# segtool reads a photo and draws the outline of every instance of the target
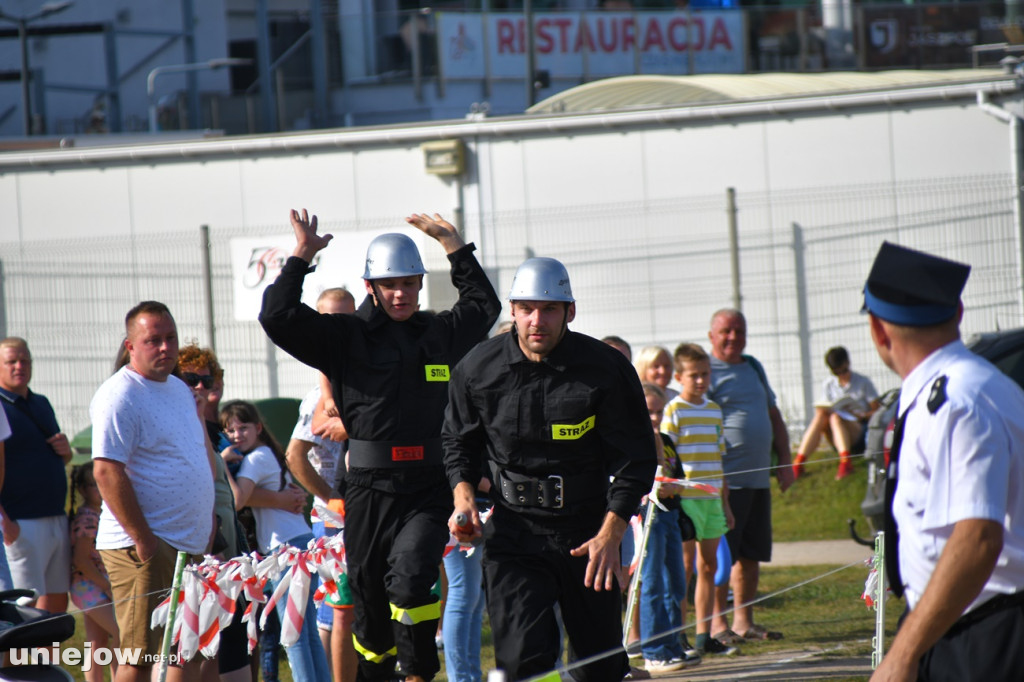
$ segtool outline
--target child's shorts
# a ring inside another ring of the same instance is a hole
[[[352,597],[348,582],[347,575],[343,574],[336,580],[337,594],[328,594],[324,600],[324,604],[336,609],[352,608]]]
[[[111,603],[111,598],[97,585],[88,579],[72,580],[70,587],[70,599],[74,605],[83,611],[105,604]]]
[[[681,501],[682,510],[692,519],[696,533],[697,541],[718,538],[726,534],[728,527],[720,499],[685,499]]]
[[[347,575],[342,574],[335,583],[338,590],[337,594],[327,594],[321,606],[317,610],[317,627],[322,630],[332,630],[333,626],[334,613],[332,609],[352,608],[352,597],[348,584]],[[311,524],[314,537],[332,537],[341,533],[341,528],[327,526],[321,521],[316,521]]]

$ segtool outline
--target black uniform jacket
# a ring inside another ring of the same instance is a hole
[[[451,370],[477,342],[484,338],[500,312],[500,303],[470,244],[449,255],[452,281],[459,291],[459,298],[451,310],[436,313],[417,312],[405,322],[393,322],[380,307],[368,308],[365,301],[357,315],[323,315],[300,302],[302,283],[309,265],[298,257],[289,258],[277,280],[265,290],[260,322],[274,343],[297,359],[331,378],[334,395],[350,439],[370,441],[403,441],[411,445],[439,438],[448,394],[448,380]],[[393,469],[349,470],[346,482],[393,492],[407,492],[439,484],[438,475],[414,468],[407,470]]]
[[[606,509],[627,520],[636,512],[642,497],[651,490],[657,464],[654,437],[637,373],[621,353],[596,339],[570,331],[542,362],[531,362],[522,354],[514,331],[479,344],[454,371],[443,433],[446,472],[451,486],[463,481],[476,485],[481,476],[484,459],[488,460],[496,505],[495,520],[503,508],[553,530],[580,527],[580,513],[588,517],[587,525],[600,524]],[[564,509],[510,505],[497,490],[499,471],[542,479],[556,474],[565,477]],[[592,480],[596,477],[580,474],[597,474],[596,498],[572,486],[573,479]]]

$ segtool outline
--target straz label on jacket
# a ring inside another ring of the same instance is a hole
[[[554,440],[575,440],[580,438],[594,427],[597,416],[590,416],[581,423],[574,425],[564,425],[556,424],[552,425],[552,436]]]
[[[394,446],[392,449],[392,461],[398,462],[415,461],[422,461],[424,458],[424,450],[423,446]]]
[[[427,382],[449,382],[450,378],[449,365],[426,365],[425,368]]]

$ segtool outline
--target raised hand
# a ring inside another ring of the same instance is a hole
[[[290,212],[290,222],[296,237],[296,246],[292,254],[310,263],[314,255],[327,246],[334,236],[330,234],[317,235],[318,219],[315,215],[310,218],[307,209],[302,209],[301,214],[293,208]]]
[[[447,253],[451,253],[465,245],[464,241],[454,226],[442,218],[439,213],[434,213],[432,218],[426,214],[412,214],[406,218],[406,222],[412,225],[440,243]]]

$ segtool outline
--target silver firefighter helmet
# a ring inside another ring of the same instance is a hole
[[[378,236],[372,240],[367,249],[363,280],[373,280],[426,274],[419,252],[413,240],[404,234],[396,233],[387,233]]]
[[[508,299],[510,301],[545,301],[574,302],[569,276],[563,264],[556,259],[544,257],[535,257],[527,260],[520,265],[514,277]]]

